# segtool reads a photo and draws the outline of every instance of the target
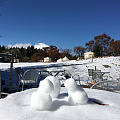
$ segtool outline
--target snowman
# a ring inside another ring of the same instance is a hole
[[[77,85],[77,84],[73,78],[70,78],[66,80],[64,84],[66,88],[68,91],[68,102],[72,105],[82,104],[80,105],[84,104],[87,104],[88,100],[88,96],[82,87]]]
[[[51,82],[52,82],[53,86],[54,86],[54,90],[52,90],[50,94],[52,98],[57,98],[60,93],[61,83],[60,85],[60,80],[57,78],[53,76],[49,76],[44,79],[47,80]]]
[[[44,80],[40,82],[40,85],[37,91],[32,94],[31,99],[31,107],[36,110],[49,110],[51,108],[52,102],[52,98],[50,94],[54,89],[54,87],[53,83],[49,80]]]

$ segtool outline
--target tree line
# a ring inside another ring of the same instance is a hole
[[[95,40],[91,40],[85,44],[85,47],[79,46],[78,46],[74,48],[74,52],[80,57],[84,57],[83,56],[86,51],[90,51],[94,52],[95,56],[96,57],[111,56],[120,56],[120,40],[115,40],[111,38],[111,37],[106,34],[102,34],[102,35],[95,36],[94,39]]]
[[[60,58],[64,58],[62,57],[66,56],[71,59],[75,59],[71,52],[72,51],[68,49],[60,50],[55,46],[46,47],[42,49],[37,49],[33,47],[35,46],[29,46],[26,48],[20,47],[22,48],[13,47],[15,48],[10,47],[12,48],[6,48],[5,46],[1,46],[0,44],[0,53],[4,53],[10,55],[8,54],[12,54],[14,57],[15,58],[19,59],[20,62],[35,62],[42,61],[45,57],[49,57],[53,60],[51,61],[56,61]]]
[[[46,47],[42,49],[37,49],[33,47],[35,46],[29,46],[26,48],[11,48],[13,47],[9,48],[0,45],[0,53],[12,54],[14,57],[20,60],[20,62],[33,62],[42,61],[45,57],[49,57],[53,60],[51,61],[56,61],[60,58],[62,58],[66,56],[70,59],[77,59],[78,57],[83,58],[85,52],[90,51],[94,52],[95,56],[95,57],[112,56],[120,56],[120,40],[115,40],[111,38],[111,37],[106,34],[102,34],[102,35],[95,36],[93,40],[88,41],[85,45],[85,47],[77,45],[73,50],[75,54],[76,55],[72,54],[72,50],[68,49],[62,49],[60,50],[55,46]]]

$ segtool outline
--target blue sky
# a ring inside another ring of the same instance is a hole
[[[113,38],[117,40],[120,40],[120,0],[4,0],[3,4],[1,5],[0,6],[0,14],[1,12],[0,21],[0,35],[3,37],[0,37],[0,45],[4,45],[7,46],[8,44],[31,43],[29,44],[44,43],[50,45],[54,45],[58,47],[59,48],[63,48],[63,49],[67,48],[72,49],[76,46],[84,46],[87,41],[94,39],[94,36],[99,35],[103,33],[105,33],[109,35]]]

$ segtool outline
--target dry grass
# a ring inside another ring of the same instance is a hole
[[[111,66],[107,65],[102,65],[106,68],[111,68]]]

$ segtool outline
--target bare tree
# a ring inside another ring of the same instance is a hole
[[[66,56],[67,58],[72,59],[72,52],[71,54],[72,50],[70,49],[61,49],[60,52],[60,58],[62,58]]]
[[[110,43],[109,50],[110,55],[117,56],[119,56],[120,54],[120,40],[119,40],[114,41],[113,39]]]
[[[86,46],[88,51],[93,51],[94,45],[94,40],[92,40],[85,44],[85,46]]]
[[[74,48],[74,52],[79,56],[77,57],[83,57],[85,50],[85,48],[80,46],[78,46]]]
[[[103,55],[107,55],[107,52],[109,48],[110,40],[111,42],[111,37],[105,34],[101,34],[103,35],[99,35],[94,37],[96,47],[97,46],[99,46],[100,55],[102,58]]]

